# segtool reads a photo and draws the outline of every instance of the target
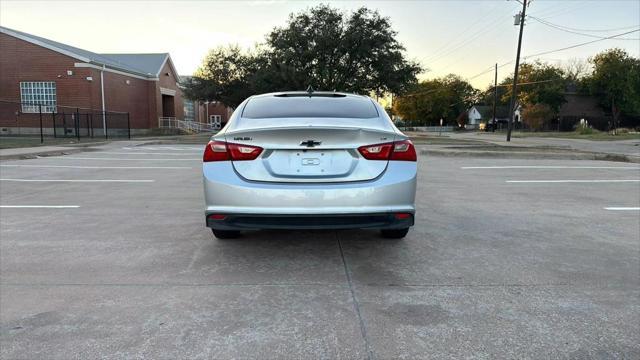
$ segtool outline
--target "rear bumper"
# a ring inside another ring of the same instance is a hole
[[[203,176],[205,199],[205,216],[209,220],[209,215],[216,214],[228,216],[224,221],[211,222],[207,220],[207,226],[219,229],[294,228],[398,228],[411,226],[413,222],[417,167],[416,162],[398,161],[390,161],[385,172],[380,176],[369,181],[336,183],[276,183],[248,181],[237,174],[229,161],[203,163]],[[396,213],[407,213],[412,215],[410,221],[396,222],[392,215]]]
[[[405,213],[401,216],[397,216],[393,213],[373,213],[371,214],[338,214],[316,215],[269,215],[247,214],[216,214],[215,218],[211,216],[207,216],[206,221],[208,227],[220,230],[277,229],[349,229],[358,228],[381,229],[397,229],[408,228],[414,224],[414,214]]]

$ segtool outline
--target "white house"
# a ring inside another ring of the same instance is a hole
[[[473,105],[468,111],[468,119],[467,128],[478,128],[480,124],[487,124],[493,120],[493,106],[489,105]],[[509,119],[509,110],[507,106],[496,106],[496,119],[497,123],[507,123]],[[520,121],[520,106],[515,111],[515,118],[516,122]]]

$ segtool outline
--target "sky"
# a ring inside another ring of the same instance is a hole
[[[290,13],[302,11],[319,3],[310,1],[257,0],[253,1],[35,1],[0,0],[0,25],[47,38],[98,53],[137,53],[168,52],[181,75],[192,74],[199,65],[209,49],[220,45],[235,44],[248,48],[264,41],[266,34],[275,27],[285,25]],[[513,17],[523,6],[515,0],[401,1],[370,1],[323,1],[348,12],[362,6],[376,9],[384,16],[389,17],[398,39],[406,48],[407,57],[420,63],[427,69],[419,78],[426,79],[454,73],[468,79],[475,87],[484,88],[493,82],[493,67],[496,62],[501,66],[498,71],[499,80],[512,72],[517,47],[518,27],[514,25]],[[533,0],[527,10],[530,15],[524,30],[522,56],[559,49],[640,28],[640,0],[554,0]],[[601,51],[614,47],[622,48],[635,57],[640,57],[640,31],[623,36],[634,40],[608,40],[536,57],[552,64],[562,66],[571,59],[586,59]],[[552,26],[564,27],[563,31]]]

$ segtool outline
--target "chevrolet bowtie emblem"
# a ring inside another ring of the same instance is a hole
[[[319,141],[309,140],[304,141],[300,142],[300,145],[303,146],[310,147],[314,147],[321,144],[321,142]]]

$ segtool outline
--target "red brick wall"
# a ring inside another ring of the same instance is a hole
[[[157,127],[157,118],[155,122],[149,121],[156,116],[154,112],[149,112],[154,109],[149,106],[149,91],[155,89],[155,82],[104,71],[105,91],[105,107],[107,111],[129,112],[131,127],[137,129],[144,128]],[[99,71],[96,69],[98,86],[100,81]],[[124,127],[125,123],[121,125],[114,124],[114,126]],[[98,109],[100,104],[98,101]]]
[[[58,106],[70,106],[65,111],[78,107],[101,110],[100,70],[82,67],[76,68],[74,64],[82,61],[4,34],[0,34],[0,100],[20,101],[19,81],[56,81],[57,102]],[[159,81],[152,81],[105,71],[104,75],[105,89],[105,106],[107,111],[130,112],[131,128],[154,128],[158,126],[158,118],[162,113],[160,87],[175,90],[177,95],[174,97],[176,118],[183,119],[183,105],[181,92],[177,85],[175,75],[167,62],[160,74]],[[0,126],[16,126],[16,110],[20,110],[18,106],[0,102]],[[31,114],[19,114],[20,127],[39,126],[38,116]],[[46,122],[50,115],[45,120],[44,126],[50,128],[51,124]],[[74,75],[67,75],[67,70],[71,70]],[[87,80],[88,75],[92,77],[92,81]]]
[[[226,107],[220,102],[212,102],[208,104],[208,115],[220,115],[221,117],[222,125],[226,124],[232,112],[232,110]],[[204,123],[208,123],[207,116],[207,104],[203,102],[199,102],[196,111],[197,115],[196,120]]]
[[[183,120],[184,118],[184,106],[182,96],[182,90],[178,87],[177,82],[176,74],[172,71],[168,60],[165,64],[160,72],[159,77],[157,84],[157,93],[156,98],[158,103],[157,107],[159,116],[161,116],[162,112],[162,102],[160,90],[160,87],[176,91],[176,95],[174,96],[174,100],[175,118]]]
[[[63,106],[82,107],[89,108],[99,95],[95,90],[96,79],[91,69],[74,67],[75,59],[32,44],[5,34],[0,34],[0,100],[20,101],[20,93],[19,82],[24,81],[52,81],[56,82],[57,104]],[[16,126],[15,106],[0,102],[0,126]],[[19,114],[19,123],[23,126],[38,126],[37,116],[32,114]],[[86,76],[94,76],[94,81],[92,82],[86,80]],[[74,75],[67,75],[67,70],[71,70]]]
[[[224,125],[228,121],[230,113],[229,112],[228,108],[221,103],[220,102],[216,102],[214,103],[210,103],[209,106],[209,115],[220,115],[222,120],[222,124]]]

